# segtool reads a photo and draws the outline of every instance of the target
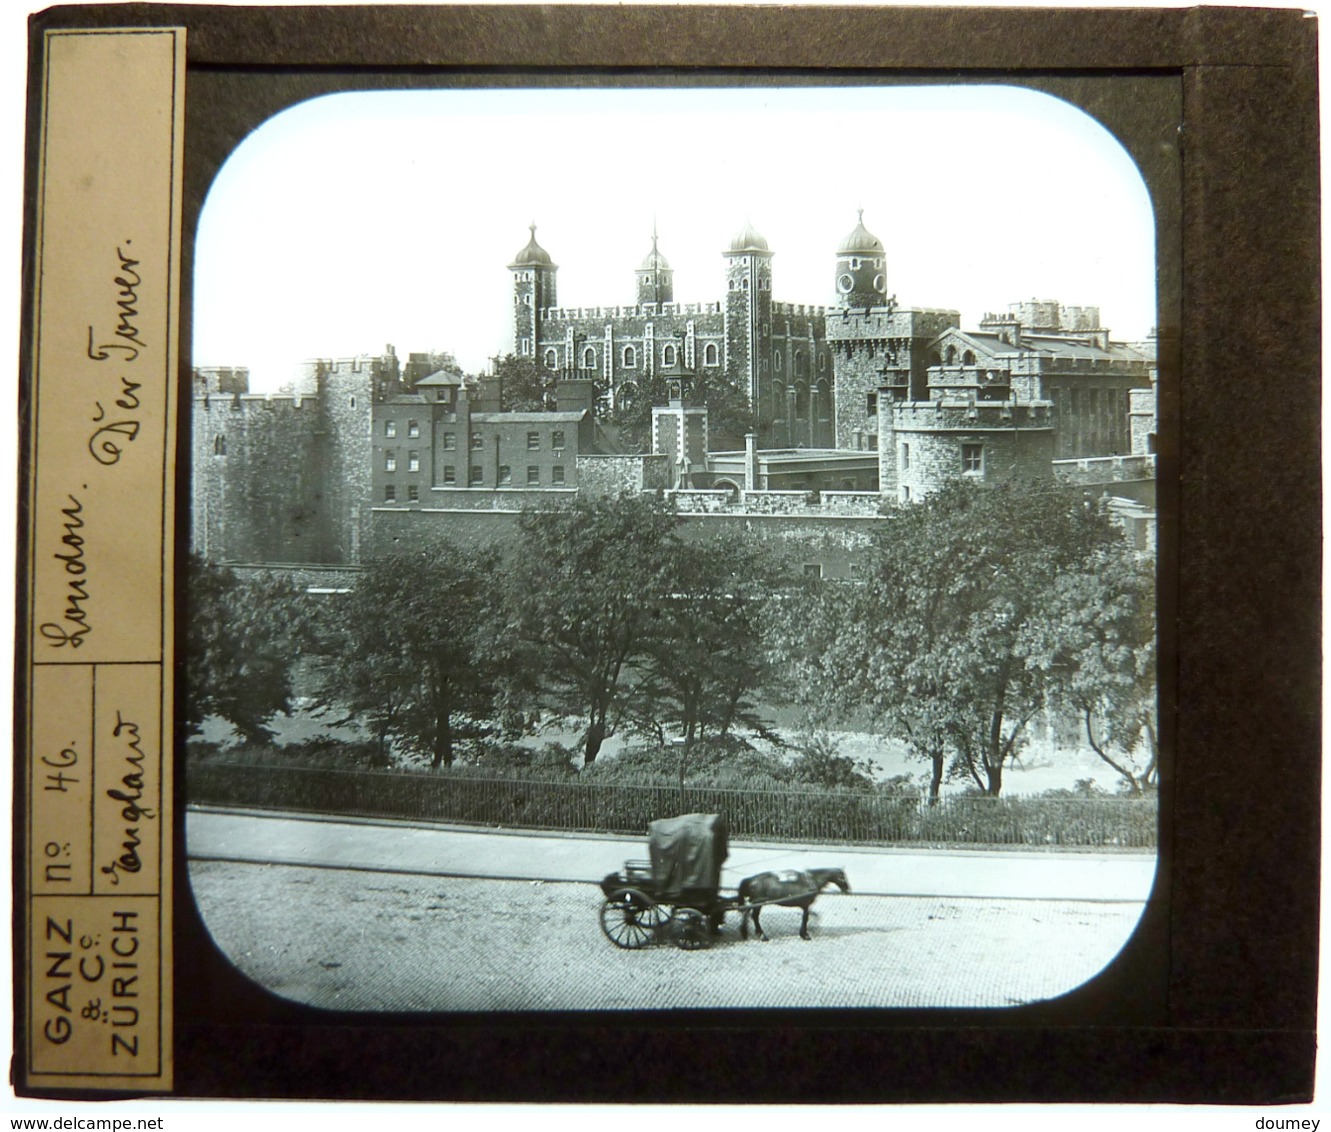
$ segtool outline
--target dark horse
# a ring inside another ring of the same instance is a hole
[[[741,938],[748,939],[748,922],[751,917],[758,939],[766,941],[767,937],[760,926],[761,907],[772,902],[784,907],[798,907],[804,909],[800,931],[801,939],[809,940],[808,924],[811,905],[825,887],[833,883],[844,893],[850,893],[850,886],[843,869],[837,868],[823,868],[804,871],[767,872],[744,879],[738,887],[741,914]]]

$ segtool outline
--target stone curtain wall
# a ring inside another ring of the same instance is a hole
[[[334,543],[324,491],[324,469],[321,465],[321,436],[327,430],[318,397],[236,395],[200,397],[193,402],[192,549],[216,562],[328,562]]]

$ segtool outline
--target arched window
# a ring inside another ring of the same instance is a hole
[[[774,353],[774,367],[778,370],[782,368],[783,361],[781,352],[779,350]]]
[[[544,351],[544,362],[546,367],[550,369],[556,368],[557,356],[555,349],[549,348]]]
[[[796,350],[794,357],[794,368],[795,376],[799,378],[803,378],[808,376],[807,357],[803,350]]]
[[[220,456],[225,456],[227,453],[226,439],[224,435],[219,434],[215,437],[214,446],[214,454]]]
[[[666,367],[670,367],[676,365],[677,353],[676,347],[672,345],[664,345],[662,351],[662,364]]]
[[[749,290],[749,281],[747,277],[744,277],[741,281],[741,288],[746,291]]]
[[[636,350],[632,345],[624,346],[622,357],[624,366],[631,368],[636,367]]]
[[[972,366],[975,364],[976,360],[975,354],[971,350],[966,350],[962,356],[962,364],[968,366]]]
[[[955,346],[949,345],[946,350],[945,359],[945,364],[952,367],[956,362],[957,352]]]
[[[718,358],[719,358],[717,345],[714,343],[708,343],[704,346],[703,359],[704,365],[709,366],[715,366],[719,364]]]
[[[584,369],[594,369],[596,365],[596,356],[594,348],[588,347],[583,354],[582,365]]]
[[[622,411],[630,408],[636,400],[638,395],[637,385],[629,381],[620,387],[616,396],[616,408]]]

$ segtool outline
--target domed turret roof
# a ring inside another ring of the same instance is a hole
[[[861,208],[858,212],[858,222],[854,230],[842,240],[838,248],[838,254],[881,254],[884,250],[884,246],[881,240],[866,229],[863,224],[863,212]]]
[[[531,237],[527,245],[516,255],[514,260],[509,266],[513,268],[537,266],[554,266],[551,256],[537,243],[535,235],[536,226],[533,222],[530,226]]]
[[[746,221],[745,225],[733,238],[728,249],[729,253],[752,252],[766,252],[770,251],[767,241],[755,230],[750,222]]]
[[[652,239],[652,249],[642,262],[640,270],[647,271],[669,270],[669,265],[664,255],[660,253],[657,247],[657,237],[654,231]]]

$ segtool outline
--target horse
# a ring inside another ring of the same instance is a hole
[[[748,939],[748,923],[751,916],[758,940],[768,940],[760,924],[761,907],[772,902],[784,907],[799,907],[804,911],[799,937],[809,941],[808,923],[811,906],[824,888],[834,884],[844,893],[850,893],[850,886],[844,870],[839,868],[821,868],[799,871],[767,872],[746,878],[739,883],[738,892],[741,918],[741,938]]]

